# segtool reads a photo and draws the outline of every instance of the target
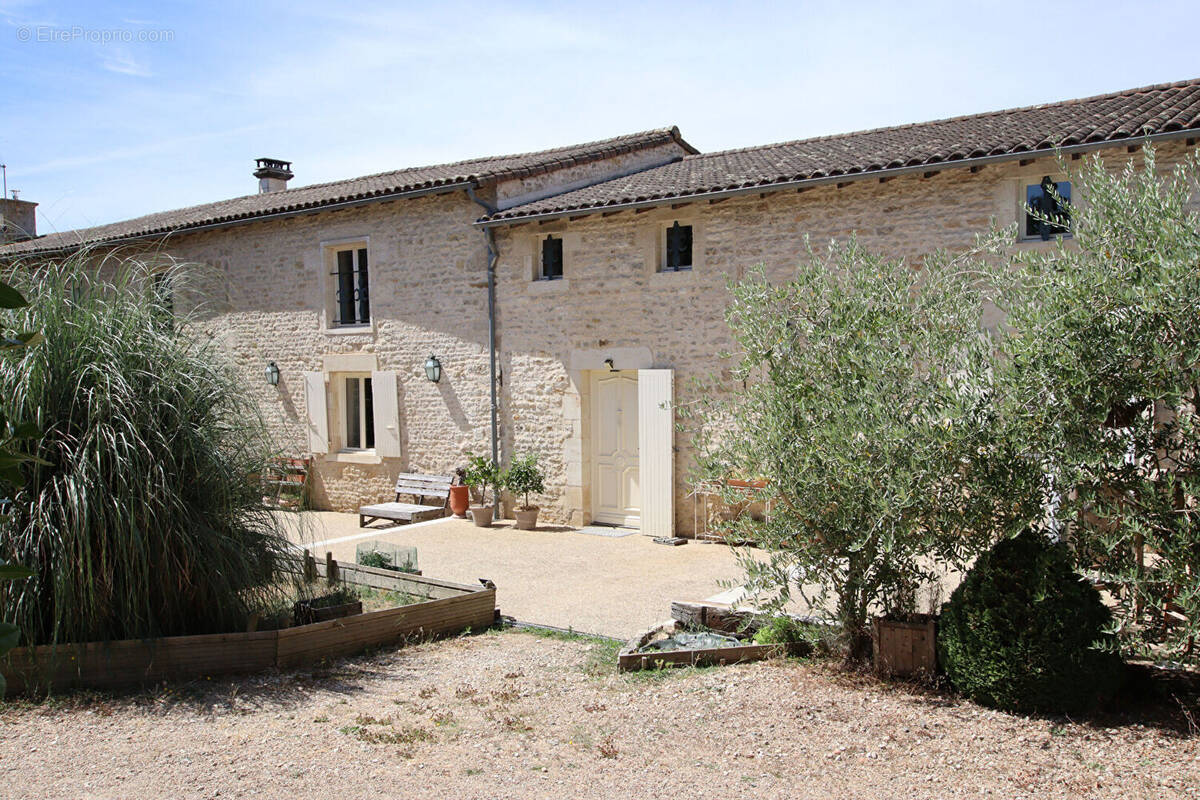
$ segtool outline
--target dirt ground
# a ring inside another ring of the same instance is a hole
[[[311,671],[190,684],[119,698],[76,695],[35,705],[0,706],[0,798],[487,798],[939,798],[1200,798],[1200,740],[1153,721],[1104,716],[1085,722],[1012,716],[941,696],[843,674],[826,664],[784,660],[728,667],[616,674],[612,645],[508,630],[390,650]]]

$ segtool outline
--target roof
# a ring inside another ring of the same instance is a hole
[[[1200,130],[1200,81],[1163,84],[1075,100],[728,151],[691,155],[677,162],[503,210],[489,217],[483,224],[499,224],[536,216],[581,213],[628,204],[646,204],[700,195],[770,187],[774,185],[952,163],[982,158],[994,158],[1096,143],[1105,143],[1179,131]]]
[[[405,194],[455,190],[469,185],[480,186],[510,179],[519,179],[675,142],[690,154],[697,150],[683,140],[677,127],[668,127],[592,142],[521,154],[472,159],[446,164],[403,169],[350,179],[246,196],[174,210],[154,213],[133,219],[88,228],[56,233],[0,247],[0,254],[15,254],[70,249],[83,245],[162,235],[278,214],[320,209],[327,206],[380,199]]]

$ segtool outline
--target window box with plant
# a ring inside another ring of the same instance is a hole
[[[494,506],[486,503],[489,486],[498,488],[503,477],[495,462],[490,458],[468,454],[468,463],[463,480],[465,484],[473,490],[472,494],[478,498],[478,504],[470,506],[470,512],[476,525],[480,527],[490,527],[494,516]]]
[[[529,504],[529,493],[544,493],[544,475],[538,465],[536,454],[526,454],[515,458],[510,468],[504,473],[504,487],[516,494],[523,495],[524,503],[515,510],[517,530],[536,530],[539,507]]]

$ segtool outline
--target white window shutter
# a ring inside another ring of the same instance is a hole
[[[375,432],[375,447],[376,455],[382,458],[399,458],[401,454],[400,432],[396,372],[372,372],[373,409]]]
[[[329,449],[327,401],[325,375],[321,372],[304,372],[304,380],[309,450],[314,453],[327,453]]]
[[[673,392],[673,370],[667,369],[638,369],[639,469],[641,488],[641,525],[643,534],[659,537],[674,537],[674,463],[673,440],[674,429]]]

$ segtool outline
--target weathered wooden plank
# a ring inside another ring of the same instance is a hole
[[[272,667],[275,662],[275,631],[264,632],[173,637],[147,641],[134,640],[78,645],[46,646],[14,649],[4,664],[5,676],[10,679],[10,693],[40,686],[98,688],[147,684],[170,678],[184,678],[262,670]]]
[[[14,694],[34,688],[71,687],[104,689],[148,684],[164,680],[260,671],[272,667],[294,667],[396,641],[411,636],[434,636],[470,628],[481,629],[491,626],[495,613],[495,589],[471,587],[412,576],[398,576],[385,570],[382,576],[364,576],[408,583],[411,588],[445,593],[449,596],[401,607],[275,631],[207,635],[14,649],[0,663],[0,669],[8,681],[8,693]],[[350,571],[350,565],[338,565],[341,570]]]
[[[788,650],[787,645],[775,644],[750,645],[692,650],[656,651],[644,653],[625,651],[618,655],[618,668],[623,671],[684,666],[743,663],[787,654]]]
[[[874,666],[877,673],[884,676],[908,677],[934,674],[937,667],[936,644],[936,618],[923,615],[911,621],[891,620],[877,618],[872,621]]]
[[[754,612],[734,610],[729,604],[710,602],[672,601],[671,606],[671,617],[686,628],[705,628],[726,633],[752,633],[758,627],[755,623],[755,616]]]
[[[386,610],[280,631],[277,656],[278,666],[284,668],[351,653],[370,647],[392,642],[415,635],[436,635],[468,628],[487,628],[494,619],[495,590],[483,590],[475,593]]]

